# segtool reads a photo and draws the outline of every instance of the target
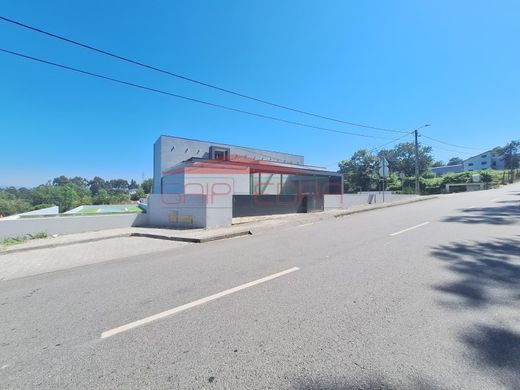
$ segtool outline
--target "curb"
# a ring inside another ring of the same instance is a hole
[[[219,240],[254,234],[249,230],[244,230],[246,231],[241,231],[217,235],[213,235],[208,237],[197,238],[187,237],[169,236],[149,233],[131,233],[130,236],[133,237],[143,237],[157,239],[176,241],[194,243],[204,243]]]
[[[396,202],[384,204],[377,205],[372,207],[355,210],[340,212],[334,215],[335,218],[338,218],[354,214],[376,210],[393,207],[425,201],[435,199],[439,196],[427,196],[429,197],[424,197],[416,199],[408,200],[409,201]]]
[[[241,231],[221,234],[198,238],[189,237],[169,236],[159,234],[131,232],[114,235],[107,237],[102,237],[83,239],[79,239],[72,241],[60,243],[46,243],[41,245],[21,248],[11,248],[0,250],[0,256],[9,254],[29,251],[33,250],[46,249],[84,243],[101,241],[115,238],[128,237],[142,237],[192,243],[202,243],[248,235],[254,234],[250,230]]]
[[[102,237],[83,239],[79,239],[72,241],[60,243],[46,243],[41,245],[22,248],[16,248],[0,249],[0,256],[8,254],[40,249],[46,249],[71,245],[105,240],[124,237],[142,237],[192,243],[202,243],[248,235],[254,235],[250,229],[241,231],[214,235],[200,238],[172,236],[148,233],[131,232],[112,235],[107,237]],[[350,215],[376,210],[424,201],[438,198],[438,196],[430,196],[406,201],[383,204],[379,204],[372,207],[354,210],[346,210],[334,214],[333,217],[338,218]]]
[[[96,238],[80,239],[68,242],[58,243],[48,243],[36,246],[27,247],[23,248],[10,248],[2,250],[0,248],[0,256],[9,254],[14,253],[23,252],[33,250],[42,249],[46,249],[65,246],[83,243],[93,242],[111,239],[113,238],[128,237],[130,236],[130,233],[124,233],[120,234],[114,235],[107,237],[100,237]]]

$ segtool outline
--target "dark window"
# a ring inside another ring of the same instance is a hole
[[[229,160],[230,150],[229,148],[224,148],[211,146],[210,149],[210,157],[211,159],[220,160]]]
[[[482,155],[481,158],[487,158],[487,155]]]
[[[473,166],[474,164],[473,163],[469,163],[468,166]]]
[[[482,161],[481,163],[482,165],[486,165],[488,163],[486,161]]]

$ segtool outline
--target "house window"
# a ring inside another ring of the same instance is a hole
[[[468,166],[473,166],[474,164],[473,163],[469,163]]]
[[[482,155],[481,158],[487,158],[487,155]]]
[[[486,161],[482,161],[481,163],[482,165],[486,165],[488,163]]]
[[[229,148],[224,148],[211,146],[210,149],[210,158],[216,160],[220,160],[225,161],[229,160],[230,150]]]

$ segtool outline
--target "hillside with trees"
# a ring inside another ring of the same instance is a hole
[[[11,187],[0,189],[0,216],[6,216],[44,208],[52,206],[59,206],[60,212],[64,212],[81,205],[122,204],[141,199],[151,192],[152,179],[147,179],[139,184],[134,180],[128,181],[124,179],[118,179],[106,180],[100,177],[94,177],[91,181],[81,177],[68,178],[60,175],[47,183],[30,189],[23,187],[19,188]]]
[[[390,174],[386,182],[386,189],[408,193],[413,192],[415,181],[415,152],[414,143],[401,143],[390,149],[383,149],[376,153],[363,149],[356,151],[349,159],[339,162],[339,172],[344,174],[345,192],[381,190],[381,179],[378,174],[381,159],[384,157],[388,161]],[[438,177],[430,171],[432,167],[463,164],[463,160],[458,157],[453,157],[445,165],[443,161],[434,161],[432,154],[432,147],[419,145],[419,168],[421,192],[427,194],[442,192],[444,185],[450,183],[467,183],[471,182],[473,174],[480,173],[482,181],[490,186],[512,182],[520,178],[519,166],[520,162],[520,140],[510,142],[502,147],[497,147],[492,150],[497,154],[504,156],[505,171],[482,170],[484,171],[453,173]],[[401,180],[401,174],[405,176]]]

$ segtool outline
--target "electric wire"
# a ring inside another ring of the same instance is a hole
[[[77,68],[49,61],[6,49],[0,48],[1,52],[22,58],[49,65],[59,68],[86,75],[110,81],[124,85],[180,99],[230,111],[288,124],[324,131],[360,137],[380,139],[390,139],[385,137],[351,132],[309,124],[254,112],[223,105],[178,94],[119,79],[91,72]]]
[[[0,16],[0,20],[10,23],[23,28],[28,29],[71,44],[135,65],[193,83],[226,93],[267,105],[309,116],[357,127],[374,130],[398,133],[407,133],[404,131],[380,127],[359,123],[344,120],[307,111],[272,102],[267,100],[258,98],[229,89],[221,87],[189,77],[163,69],[104,50],[95,47],[36,27],[28,25],[18,21],[2,16]]]

